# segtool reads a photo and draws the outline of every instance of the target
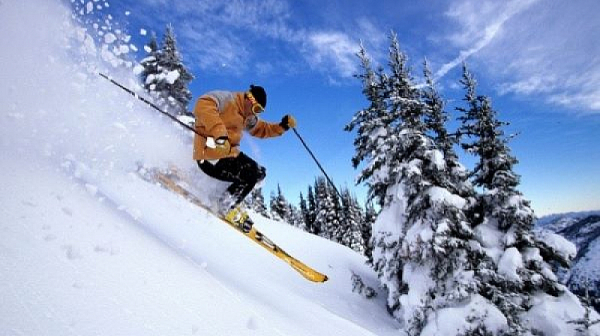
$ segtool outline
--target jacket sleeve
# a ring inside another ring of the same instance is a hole
[[[196,118],[195,125],[196,131],[202,134],[205,133],[209,136],[213,137],[216,139],[222,137],[227,137],[227,130],[220,116],[220,114],[217,108],[217,102],[208,95],[204,95],[198,99],[194,109],[194,113]]]
[[[261,138],[266,138],[279,136],[285,133],[285,129],[277,123],[269,123],[262,120],[257,120],[255,125],[248,132],[253,136]]]

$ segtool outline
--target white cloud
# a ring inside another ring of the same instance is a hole
[[[358,62],[355,54],[358,50],[359,39],[352,40],[347,34],[340,31],[332,30],[327,32],[317,31],[315,27],[294,26],[291,4],[284,0],[254,0],[246,1],[216,0],[209,3],[187,0],[182,0],[168,4],[161,0],[154,0],[146,5],[162,15],[148,15],[145,21],[159,27],[155,20],[173,23],[178,42],[184,55],[190,55],[186,61],[205,70],[217,68],[221,71],[231,71],[240,72],[249,70],[265,74],[271,71],[290,72],[308,65],[332,78],[338,77],[343,78],[354,76]],[[371,45],[381,39],[375,26],[365,18],[357,22],[354,26],[358,32],[365,36]],[[278,61],[279,66],[275,67],[270,63],[271,57],[282,57]],[[269,40],[273,43],[257,45],[257,41],[264,43]],[[275,51],[265,57],[266,50]],[[138,8],[134,13],[145,12]]]
[[[214,0],[209,2],[190,0],[169,1],[163,0],[151,0],[143,3],[132,2],[131,11],[136,20],[140,20],[149,31],[155,29],[159,38],[166,23],[173,24],[178,43],[186,62],[203,71],[240,74],[249,71],[262,74],[294,74],[309,68],[322,75],[331,82],[344,82],[357,73],[359,63],[356,54],[361,40],[375,61],[385,59],[387,55],[388,37],[391,25],[382,30],[383,22],[362,12],[358,13],[352,8],[339,9],[337,5],[325,9],[286,0]],[[327,20],[331,16],[336,16],[339,20]]]
[[[352,78],[358,71],[359,62],[357,56],[360,46],[361,41],[368,51],[373,60],[382,59],[387,55],[381,52],[389,42],[387,35],[388,33],[383,32],[369,19],[362,17],[350,23],[349,26],[352,31],[331,30],[307,32],[307,37],[303,44],[303,55],[312,68],[320,70],[329,75],[329,83],[338,84],[348,78]]]
[[[290,9],[286,1],[278,0],[258,0],[244,1],[216,0],[211,2],[187,0],[174,1],[154,0],[139,5],[133,12],[146,24],[156,28],[160,37],[163,27],[168,23],[173,24],[178,43],[183,54],[187,56],[185,61],[204,70],[211,69],[221,72],[228,71],[239,73],[252,68],[261,57],[262,47],[252,44],[266,37],[278,42],[291,43],[296,37],[298,33],[288,27],[287,21],[290,16]]]
[[[308,49],[307,54],[309,61],[314,68],[323,68],[336,69],[339,74],[343,77],[351,77],[356,73],[357,65],[357,60],[356,56],[359,46],[358,41],[351,40],[349,36],[343,33],[337,32],[320,32],[311,34],[308,38]]]
[[[236,71],[242,71],[246,69],[249,52],[245,43],[234,35],[209,30],[199,31],[189,27],[185,27],[177,33],[178,37],[178,41],[185,41],[185,50],[186,54],[191,56],[186,61],[203,69],[209,68],[223,70],[223,69],[232,68]]]
[[[600,113],[600,45],[597,41],[600,31],[596,14],[600,9],[600,3],[593,0],[583,0],[571,3],[544,1],[485,2],[478,6],[476,1],[466,0],[452,7],[446,14],[459,23],[459,29],[449,35],[448,40],[456,47],[461,49],[458,57],[447,63],[436,74],[442,76],[469,56],[486,66],[486,72],[499,83],[497,87],[500,94],[511,94],[542,98],[552,104],[561,105],[569,109],[591,113]]]
[[[536,0],[528,0],[526,1],[516,0],[504,2],[499,2],[470,0],[457,4],[448,10],[447,16],[457,21],[461,27],[459,31],[455,32],[448,37],[457,46],[464,48],[455,59],[443,65],[434,75],[438,78],[443,77],[446,73],[464,61],[470,56],[478,52],[490,44],[502,30],[504,24],[517,14],[530,7]]]
[[[312,26],[313,17],[300,16],[291,6],[302,6],[287,0],[216,0],[209,2],[190,0],[181,0],[172,2],[163,0],[152,0],[148,3],[140,4],[132,11],[137,17],[144,16],[143,22],[157,28],[159,36],[163,25],[167,23],[173,23],[180,48],[189,63],[199,67],[205,71],[212,71],[216,68],[221,72],[233,71],[237,73],[245,71],[252,71],[263,74],[274,73],[297,73],[308,66],[327,77],[332,82],[343,81],[356,73],[359,62],[356,56],[361,39],[375,60],[384,59],[388,33],[379,29],[380,23],[365,16],[349,16],[342,22],[332,23],[326,20],[315,19],[314,22],[321,22],[319,26]],[[310,11],[319,11],[319,8],[311,8],[308,15],[316,15]],[[324,17],[329,16],[328,12],[318,12]],[[335,25],[330,28],[322,25]]]

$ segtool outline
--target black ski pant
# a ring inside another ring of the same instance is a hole
[[[237,207],[253,189],[257,183],[261,182],[266,176],[266,169],[242,152],[237,157],[233,157],[220,159],[214,164],[206,160],[202,161],[197,161],[200,169],[209,176],[218,180],[231,183],[227,190],[234,200]]]

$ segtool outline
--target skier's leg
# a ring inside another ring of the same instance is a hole
[[[256,185],[264,179],[266,175],[266,169],[258,164],[252,159],[243,153],[241,153],[236,157],[216,164],[221,169],[228,172],[230,177],[234,180],[227,190],[229,194],[233,197],[235,206],[240,204],[253,189]]]
[[[264,179],[266,175],[266,169],[241,152],[237,157],[221,159],[213,165],[212,163],[206,161],[202,162],[198,162],[200,168],[208,175],[214,178],[231,183],[226,192],[218,201],[218,213],[231,222],[235,222],[245,234],[251,231],[253,223],[244,212],[239,211],[237,207],[260,181]]]
[[[223,159],[216,162],[212,162],[205,160],[201,161],[197,161],[199,168],[207,175],[217,180],[231,183],[231,185],[239,184],[239,182],[235,175],[228,171],[228,164],[224,164],[221,162],[232,160],[229,158]],[[233,207],[235,198],[229,193],[229,187],[228,190],[222,195],[213,200],[215,201],[213,211],[223,216]]]
[[[233,183],[229,188],[230,193],[236,196],[236,204],[240,203],[247,197],[257,184],[261,182],[266,176],[266,169],[249,157],[243,153],[240,153],[236,159],[236,164],[235,169],[238,169],[235,173],[238,179],[239,183]]]
[[[219,180],[227,182],[231,182],[231,184],[227,189],[227,194],[232,198],[232,208],[241,203],[245,198],[253,189],[256,185],[264,179],[266,175],[266,169],[260,165],[242,152],[237,157],[221,159],[213,165],[213,164],[207,161],[202,162],[198,162],[200,168],[208,175]]]

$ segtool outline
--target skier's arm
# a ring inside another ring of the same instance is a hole
[[[249,133],[253,136],[260,138],[267,138],[279,136],[283,134],[285,130],[282,126],[276,123],[272,123],[266,122],[262,120],[257,120],[255,126],[249,129]]]
[[[227,138],[227,130],[219,114],[217,107],[217,102],[208,95],[204,95],[198,99],[194,109],[195,119],[196,120],[195,125],[196,131],[201,132],[203,131],[215,139],[223,138]]]
[[[290,115],[285,115],[280,123],[271,123],[260,120],[255,117],[247,122],[247,128],[252,136],[262,138],[266,138],[279,136],[286,132],[290,127],[295,127],[296,123],[295,119]]]

